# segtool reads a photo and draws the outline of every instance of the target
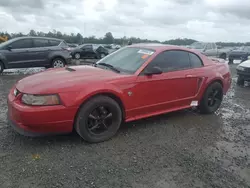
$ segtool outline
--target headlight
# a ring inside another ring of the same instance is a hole
[[[38,106],[45,106],[54,105],[58,105],[60,104],[60,100],[58,95],[35,95],[27,94],[23,94],[21,101],[25,104],[29,105]]]
[[[237,70],[244,71],[245,69],[245,68],[241,66],[237,66]]]

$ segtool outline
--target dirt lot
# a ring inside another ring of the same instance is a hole
[[[201,115],[190,110],[172,113],[123,125],[119,132],[112,140],[98,144],[87,144],[74,133],[70,135],[41,138],[29,138],[18,135],[6,124],[6,97],[9,90],[16,81],[25,76],[19,72],[5,72],[0,78],[0,187],[6,188],[10,187],[17,188],[47,188],[56,187],[73,188],[77,187],[86,188],[98,187],[103,188],[133,187],[138,188],[196,188],[200,187],[213,188],[250,187],[250,99],[250,86],[241,87],[236,86],[235,64],[232,68],[233,78],[234,76],[232,88],[225,98],[222,106],[216,115]],[[31,68],[24,73],[28,74],[35,71]]]

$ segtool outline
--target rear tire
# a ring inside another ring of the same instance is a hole
[[[78,59],[77,60],[81,58],[81,57],[80,53],[75,53],[74,57],[76,58],[74,59]]]
[[[66,64],[64,59],[60,58],[56,58],[52,60],[52,67],[55,68],[60,68],[65,67]]]
[[[217,82],[215,82],[208,86],[208,87],[205,92],[201,101],[200,102],[199,109],[201,113],[206,114],[211,114],[218,110],[219,106],[220,107],[223,97],[223,89],[221,84]]]
[[[0,61],[0,74],[3,72],[4,68],[4,64]]]
[[[227,56],[225,53],[222,53],[220,56],[220,58],[226,60]]]
[[[243,78],[240,76],[238,76],[237,81],[237,85],[243,86],[245,81],[244,78]]]
[[[98,96],[91,99],[84,104],[80,109],[76,118],[75,125],[76,132],[86,141],[91,143],[95,143],[102,142],[109,139],[115,135],[119,128],[122,121],[122,113],[121,109],[119,105],[116,101],[109,97],[105,96]]]

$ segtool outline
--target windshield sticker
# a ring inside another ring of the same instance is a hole
[[[152,55],[154,52],[146,50],[142,50],[142,49],[137,52],[139,53],[148,55]]]
[[[144,56],[143,54],[141,58],[144,59],[148,58],[150,56],[148,54],[144,54]]]

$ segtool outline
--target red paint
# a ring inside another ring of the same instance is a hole
[[[229,70],[228,65],[224,63],[219,63],[212,61],[205,56],[189,49],[171,46],[161,46],[155,47],[139,46],[142,47],[156,50],[156,53],[151,56],[134,75],[125,75],[117,73],[111,71],[89,66],[80,66],[72,67],[77,71],[69,72],[63,68],[59,69],[50,70],[27,77],[18,82],[11,91],[8,97],[9,116],[11,120],[24,130],[42,133],[52,133],[71,132],[73,129],[74,119],[81,104],[96,94],[112,94],[121,100],[124,107],[126,122],[164,113],[182,109],[189,108],[191,101],[195,100],[200,101],[207,86],[214,81],[219,81],[223,83],[224,94],[227,92],[231,84],[231,76]],[[139,74],[156,55],[163,51],[174,49],[179,49],[194,52],[203,60],[204,67],[194,69],[164,73],[159,75],[147,76],[140,76]],[[62,104],[57,106],[48,106],[40,107],[28,106],[21,103],[21,95],[15,98],[13,92],[15,86],[21,93],[36,94],[59,94]],[[127,92],[133,92],[130,97]]]

